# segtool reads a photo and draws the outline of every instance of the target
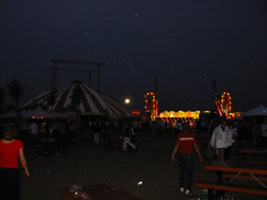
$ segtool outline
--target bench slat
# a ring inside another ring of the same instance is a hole
[[[208,189],[218,190],[229,191],[239,193],[244,193],[249,194],[260,195],[267,196],[267,189],[253,188],[246,187],[242,186],[231,185],[221,184],[209,182],[196,182],[196,187]]]
[[[262,150],[252,149],[250,150],[239,150],[239,153],[252,154],[267,154],[267,150]]]
[[[223,176],[225,178],[233,178],[235,175],[235,179],[251,180],[255,180],[256,181],[254,177],[245,175],[242,175],[236,176],[236,174],[234,174],[224,173]],[[267,182],[267,177],[258,177],[256,178],[260,180],[260,181]]]

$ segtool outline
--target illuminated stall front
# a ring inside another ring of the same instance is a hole
[[[201,112],[199,110],[195,111],[184,111],[180,110],[176,112],[174,111],[165,111],[160,113],[158,117],[165,122],[169,123],[170,122],[175,122],[175,120],[180,120],[189,122],[191,126],[194,126],[194,121],[199,119]],[[210,113],[210,111],[205,111],[202,113]]]

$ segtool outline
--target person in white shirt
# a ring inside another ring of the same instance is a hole
[[[227,122],[226,120],[222,120],[220,125],[214,129],[211,139],[210,143],[212,147],[216,149],[217,159],[219,161],[225,161],[225,154],[227,150],[228,147],[231,146],[234,141],[231,136],[231,131],[227,126]]]

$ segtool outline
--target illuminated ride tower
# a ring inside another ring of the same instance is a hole
[[[156,121],[156,119],[158,115],[158,103],[159,105],[158,96],[158,82],[159,81],[155,80],[155,92],[147,92],[145,95],[145,104],[146,102],[145,108],[145,112],[150,112],[150,117],[151,121]]]
[[[229,92],[223,92],[223,94],[221,96],[217,95],[216,85],[216,81],[214,78],[212,82],[213,88],[213,98],[218,111],[221,117],[225,116],[227,120],[228,119],[229,119],[231,115],[230,114],[232,109],[231,96]]]
[[[223,92],[223,94],[221,96],[221,110],[222,110],[226,117],[226,119],[228,119],[232,116],[230,114],[232,109],[231,102],[231,96],[229,92]]]

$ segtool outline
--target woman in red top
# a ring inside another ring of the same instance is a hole
[[[14,139],[14,132],[12,129],[8,129],[4,131],[4,135],[3,139],[0,140],[0,181],[0,199],[3,200],[19,200],[20,198],[20,181],[19,164],[18,160],[20,160],[20,162],[25,172],[25,176],[27,177],[30,175],[28,169],[26,161],[24,154],[23,144],[21,140]]]

